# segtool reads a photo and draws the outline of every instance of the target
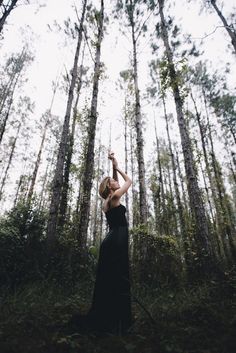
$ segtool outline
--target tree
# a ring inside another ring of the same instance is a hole
[[[18,1],[19,0],[15,0],[7,1],[2,0],[0,3],[1,16],[0,19],[0,32],[1,34],[4,25],[7,18],[10,14],[13,9],[15,8]]]
[[[143,148],[144,150],[144,144],[142,126],[142,120],[140,98],[140,93],[138,81],[138,71],[137,50],[137,46],[138,40],[142,32],[145,31],[146,27],[145,21],[143,21],[143,13],[141,10],[142,1],[130,0],[124,2],[121,0],[117,0],[117,10],[119,14],[123,9],[128,20],[128,24],[131,28],[132,48],[132,52],[133,60],[132,64],[133,76],[134,87],[135,101],[135,123],[136,133],[137,155],[138,166],[139,184],[140,222],[144,224],[147,222],[148,215],[147,206],[147,200],[145,178],[145,166]]]
[[[233,22],[232,24],[228,24],[228,23],[222,12],[218,6],[216,0],[205,0],[206,2],[212,6],[221,20],[223,24],[223,25],[230,37],[231,38],[231,42],[233,46],[234,50],[234,54],[236,54],[236,33]]]
[[[201,193],[198,184],[197,175],[190,137],[183,111],[183,97],[180,92],[180,85],[177,71],[176,70],[174,62],[173,53],[169,42],[168,27],[164,14],[164,0],[158,0],[161,23],[161,35],[165,48],[165,52],[167,61],[166,66],[166,72],[173,93],[176,109],[177,119],[179,128],[184,159],[190,205],[193,221],[195,228],[195,240],[199,266],[199,274],[204,276],[206,269],[212,269],[213,260],[213,256],[210,242],[210,238],[208,225],[204,206]]]
[[[100,11],[95,11],[94,18],[97,24],[97,33],[96,50],[95,57],[92,95],[91,104],[88,120],[89,124],[88,129],[88,138],[85,155],[84,162],[84,167],[82,179],[82,195],[78,225],[77,237],[83,250],[86,246],[87,236],[87,232],[89,220],[90,208],[90,203],[92,184],[93,180],[94,166],[94,154],[95,138],[97,118],[97,111],[98,93],[99,81],[101,73],[101,45],[103,37],[104,25],[104,2],[105,1],[101,0],[101,6]]]
[[[4,188],[8,175],[9,168],[11,167],[14,155],[15,154],[16,144],[20,136],[20,132],[22,127],[24,127],[26,120],[27,119],[29,114],[32,113],[33,109],[33,105],[29,97],[20,97],[16,111],[16,115],[17,117],[14,121],[14,125],[16,125],[16,131],[15,136],[10,138],[10,144],[9,148],[10,148],[9,156],[8,160],[1,183],[0,192],[0,200],[2,199]]]
[[[61,135],[60,144],[57,157],[57,161],[53,180],[52,185],[52,193],[49,214],[49,218],[47,228],[47,239],[49,247],[53,246],[53,244],[56,238],[56,234],[58,219],[59,208],[62,191],[64,170],[65,160],[69,144],[69,128],[72,106],[73,99],[77,76],[79,54],[82,41],[83,24],[86,10],[86,6],[87,0],[84,0],[78,33],[77,45],[75,53],[71,79],[70,84],[68,95],[67,104],[62,133]]]
[[[206,64],[199,63],[192,72],[192,78],[190,79],[194,86],[200,88],[200,93],[204,103],[204,111],[205,119],[201,117],[198,109],[196,100],[191,92],[191,97],[194,104],[195,116],[199,129],[200,133],[202,148],[206,169],[206,173],[208,177],[214,206],[216,213],[216,217],[217,236],[219,244],[221,256],[228,262],[232,262],[232,255],[235,255],[235,244],[234,239],[235,229],[234,220],[232,216],[232,207],[229,200],[224,183],[222,169],[215,153],[215,145],[214,141],[216,140],[213,125],[211,121],[215,118],[214,113],[217,112],[218,116],[229,116],[233,122],[234,116],[234,101],[229,94],[229,104],[227,104],[228,98],[221,100],[221,97],[228,97],[228,94],[221,94],[222,90],[226,90],[226,86],[223,79],[215,72],[211,77],[207,70]],[[228,136],[230,128],[234,129],[234,125],[229,123],[229,127],[222,124],[222,120],[226,120],[221,118],[220,123],[226,130]],[[211,112],[209,110],[210,106],[213,108]],[[233,141],[228,138],[228,142]]]
[[[3,67],[1,74],[0,93],[0,119],[1,117],[0,126],[0,143],[1,143],[4,135],[8,120],[11,114],[11,110],[13,106],[14,97],[19,87],[23,85],[25,70],[32,61],[33,57],[26,46],[21,52],[22,53],[17,53],[12,55],[7,59],[6,63]]]
[[[85,46],[83,49],[82,58],[79,70],[77,86],[76,91],[76,97],[73,109],[73,114],[72,125],[70,134],[69,139],[69,146],[67,150],[66,160],[63,180],[62,193],[60,203],[59,222],[59,226],[62,227],[64,226],[66,219],[66,215],[68,203],[69,180],[70,173],[72,162],[72,158],[74,150],[74,143],[75,135],[76,123],[78,120],[78,106],[81,89],[83,81],[83,75],[84,75],[86,71],[84,67],[83,66],[84,52]]]

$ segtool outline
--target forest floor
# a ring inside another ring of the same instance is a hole
[[[134,289],[137,301],[133,303],[133,310],[135,318],[135,322],[128,335],[124,336],[107,335],[98,337],[94,335],[68,334],[62,327],[76,311],[86,311],[89,306],[91,289],[91,283],[83,286],[83,290],[75,289],[69,293],[55,285],[44,282],[31,284],[18,289],[10,294],[5,288],[1,295],[0,322],[0,353],[7,353],[156,353],[236,353],[236,283],[232,278],[224,281],[210,281],[197,286],[175,289],[166,288],[157,289],[143,288],[138,290]]]

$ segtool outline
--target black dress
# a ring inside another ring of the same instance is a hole
[[[128,247],[128,227],[125,214],[126,210],[125,206],[121,204],[118,206],[110,209],[105,213],[109,227],[109,232],[101,243],[97,268],[96,278],[91,309],[87,315],[82,318],[82,316],[77,316],[77,323],[78,329],[88,331],[107,332],[117,334],[122,334],[126,333],[131,324],[131,302],[130,291],[129,270]]]

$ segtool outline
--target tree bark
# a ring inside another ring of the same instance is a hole
[[[157,134],[156,123],[154,119],[155,136],[156,140],[157,162],[159,171],[158,182],[159,180],[159,192],[157,192],[157,197],[158,201],[156,207],[157,205],[157,211],[160,218],[161,210],[162,209],[163,210],[163,214],[165,214],[166,209],[165,200],[165,195],[163,181],[163,175],[161,161],[160,155],[160,151],[159,140]],[[162,232],[162,227],[163,226],[159,225],[159,231],[161,235],[163,235]]]
[[[126,97],[125,98],[124,116],[124,130],[125,148],[125,173],[128,174],[128,135],[127,131],[128,125],[127,106]],[[129,223],[129,198],[128,193],[125,194],[126,210],[126,214],[128,225]]]
[[[50,208],[49,213],[49,218],[47,228],[47,236],[48,248],[52,247],[56,239],[56,235],[58,219],[59,208],[62,191],[64,171],[65,160],[68,148],[69,132],[70,119],[73,99],[74,90],[76,83],[78,65],[78,61],[82,39],[83,25],[86,10],[86,6],[87,0],[84,0],[80,24],[78,31],[78,38],[73,67],[72,72],[72,76],[68,96],[66,111],[63,127],[60,143],[57,159],[56,167],[54,176],[52,184],[52,192]]]
[[[133,181],[132,184],[131,188],[132,194],[132,227],[136,227],[139,224],[140,220],[140,213],[138,213],[138,197],[137,192],[134,187],[135,174],[135,170],[134,161],[135,163],[134,157],[135,159],[133,146],[134,142],[133,139],[132,128],[130,128],[130,144],[131,162],[131,176]]]
[[[97,116],[98,84],[99,86],[100,72],[101,69],[100,64],[101,50],[101,46],[103,35],[104,9],[104,2],[105,1],[101,0],[101,7],[99,15],[98,24],[98,30],[96,48],[95,65],[94,70],[93,85],[92,98],[90,112],[89,117],[88,138],[88,142],[85,155],[85,162],[82,180],[82,190],[83,192],[79,218],[78,231],[77,236],[81,246],[82,250],[86,248],[87,235],[87,231],[89,222],[90,208],[90,202],[92,185],[94,169],[94,151],[95,139]]]
[[[93,245],[97,246],[99,245],[99,241],[98,234],[99,236],[98,227],[98,217],[99,211],[98,207],[99,195],[99,186],[100,172],[101,154],[102,145],[101,144],[101,138],[100,136],[99,143],[98,153],[97,168],[97,174],[96,179],[97,177],[96,184],[95,194],[94,213],[93,232]]]
[[[196,249],[198,257],[198,271],[200,276],[204,275],[212,268],[213,262],[213,256],[210,242],[210,238],[207,220],[200,190],[198,184],[196,166],[195,168],[193,153],[189,134],[183,112],[183,101],[181,97],[178,82],[178,76],[176,72],[173,60],[173,54],[170,47],[167,28],[163,10],[163,0],[158,0],[161,20],[161,34],[165,48],[169,69],[169,75],[176,108],[177,117],[179,128],[184,159],[190,205],[191,212],[194,220]]]
[[[236,258],[236,249],[235,236],[236,234],[231,209],[228,198],[226,194],[224,183],[222,178],[222,174],[220,166],[216,158],[214,148],[211,128],[208,111],[207,110],[206,97],[203,89],[204,102],[206,111],[207,121],[208,135],[210,143],[210,153],[213,170],[214,174],[215,184],[217,192],[217,196],[215,200],[215,205],[217,212],[217,216],[220,230],[224,246],[225,246],[225,251],[227,254],[229,262],[234,262]]]
[[[78,104],[82,85],[83,65],[84,51],[84,47],[83,50],[82,59],[79,72],[79,76],[77,90],[77,94],[76,99],[73,110],[73,116],[72,127],[69,139],[69,146],[67,152],[65,167],[63,182],[61,199],[60,202],[60,206],[59,219],[58,224],[61,228],[62,229],[66,221],[66,215],[68,203],[69,180],[72,159],[74,146],[74,138],[75,132],[76,122],[78,111]]]
[[[133,56],[133,75],[135,94],[135,126],[136,130],[137,152],[138,167],[139,181],[139,190],[140,196],[139,194],[140,210],[140,222],[144,225],[147,221],[148,216],[147,203],[146,189],[145,178],[145,174],[144,151],[143,153],[144,145],[142,127],[141,107],[140,102],[140,93],[138,83],[138,78],[137,55],[137,50],[136,46],[137,44],[135,36],[135,23],[133,15],[134,15],[134,6],[133,0],[129,0],[130,8],[128,11],[129,19],[131,27],[132,34]]]
[[[168,142],[169,151],[171,159],[172,168],[173,174],[173,179],[175,194],[176,199],[179,218],[180,236],[180,240],[181,246],[183,243],[183,247],[185,251],[185,254],[187,254],[187,250],[189,238],[188,235],[188,231],[185,218],[184,217],[184,210],[180,195],[180,193],[177,178],[177,168],[174,156],[170,135],[168,118],[166,110],[166,106],[164,98],[162,94],[162,100],[163,104],[164,114],[166,126],[166,130]]]
[[[55,86],[55,88],[53,90],[53,94],[50,106],[50,108],[47,114],[48,114],[46,121],[44,126],[43,133],[40,146],[35,164],[34,169],[32,176],[28,194],[27,197],[27,201],[28,205],[30,205],[32,198],[34,190],[36,180],[41,160],[41,156],[43,151],[44,144],[46,137],[47,129],[50,121],[51,113],[52,108],[56,92],[57,88],[57,86]]]

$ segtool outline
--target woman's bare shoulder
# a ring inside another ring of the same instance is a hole
[[[120,198],[112,197],[113,196],[109,197],[105,200],[103,204],[102,209],[105,213],[111,208],[118,206],[120,202]]]

